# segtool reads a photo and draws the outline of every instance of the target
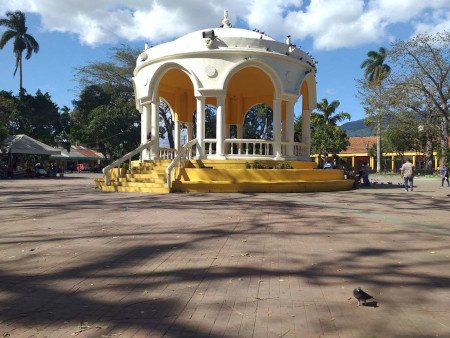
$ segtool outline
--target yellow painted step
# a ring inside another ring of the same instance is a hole
[[[285,182],[274,182],[270,183],[266,182],[262,183],[252,182],[231,183],[227,181],[203,182],[183,182],[177,181],[172,184],[172,192],[208,192],[227,193],[239,192],[243,193],[262,192],[285,193],[304,192],[324,192],[348,190],[352,189],[354,180],[331,180],[329,181],[319,181]]]
[[[136,187],[161,188],[166,187],[167,184],[164,182],[135,182],[124,181],[116,183],[114,185],[125,187]]]

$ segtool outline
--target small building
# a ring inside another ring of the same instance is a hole
[[[345,160],[347,164],[347,168],[356,170],[360,168],[363,162],[368,162],[372,170],[376,170],[376,156],[370,156],[370,149],[376,145],[376,136],[368,136],[364,137],[349,137],[350,145],[346,150],[336,155]],[[403,163],[403,158],[397,153],[390,152],[388,153],[383,153],[381,160],[381,170],[385,172],[397,172]],[[403,154],[406,157],[411,158],[413,164],[418,170],[425,169],[425,155],[423,152],[415,151],[408,151]],[[433,151],[433,169],[438,169],[438,160],[439,160],[437,151]],[[318,155],[313,155],[312,158],[320,166],[320,161]]]
[[[105,160],[104,156],[100,153],[96,151],[83,146],[76,145],[72,145],[69,152],[66,148],[59,147],[60,155],[52,155],[50,158],[57,161],[58,167],[63,168],[64,171],[77,171],[77,167],[79,171],[100,171],[104,166]]]
[[[28,171],[33,170],[38,157],[48,159],[48,156],[52,155],[56,156],[61,153],[60,150],[52,147],[31,137],[24,134],[20,134],[16,135],[11,135],[6,138],[5,142],[5,146],[3,150],[0,149],[0,177],[21,177],[26,176]]]

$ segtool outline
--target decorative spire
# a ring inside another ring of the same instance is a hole
[[[228,10],[224,10],[224,17],[222,21],[223,28],[230,28],[232,27],[231,23],[228,19]]]

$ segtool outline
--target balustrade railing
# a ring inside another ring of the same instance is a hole
[[[230,155],[260,156],[274,156],[274,146],[275,142],[266,140],[252,139],[226,139],[225,142]]]
[[[205,149],[205,156],[212,155],[216,154],[216,146],[217,142],[216,139],[204,139]]]
[[[132,171],[132,158],[136,155],[143,152],[145,150],[149,151],[152,146],[157,140],[152,140],[144,144],[143,144],[134,150],[128,153],[117,160],[113,162],[107,166],[102,170],[106,186],[110,183],[111,172],[114,168],[118,168],[117,178],[119,179],[121,176],[121,171],[122,163],[128,160],[128,170]],[[142,156],[140,156],[140,162],[142,162]]]
[[[176,149],[172,148],[160,148],[160,159],[171,159],[173,160],[176,156],[177,152]]]
[[[187,143],[182,146],[179,150],[177,154],[169,165],[166,169],[167,186],[170,191],[172,183],[172,172],[174,172],[173,177],[177,177],[180,170],[184,167],[186,160],[193,158],[195,155],[195,147],[199,147],[197,139],[193,139]],[[178,168],[178,173],[176,172]]]
[[[307,152],[307,148],[305,144],[304,143],[294,142],[293,147],[293,156],[300,156],[305,155],[309,152]]]

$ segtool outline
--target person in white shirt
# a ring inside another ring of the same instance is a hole
[[[410,159],[408,158],[401,168],[401,176],[404,180],[404,186],[406,191],[410,188],[412,192],[413,190],[413,183],[414,171],[414,167],[412,164]]]

